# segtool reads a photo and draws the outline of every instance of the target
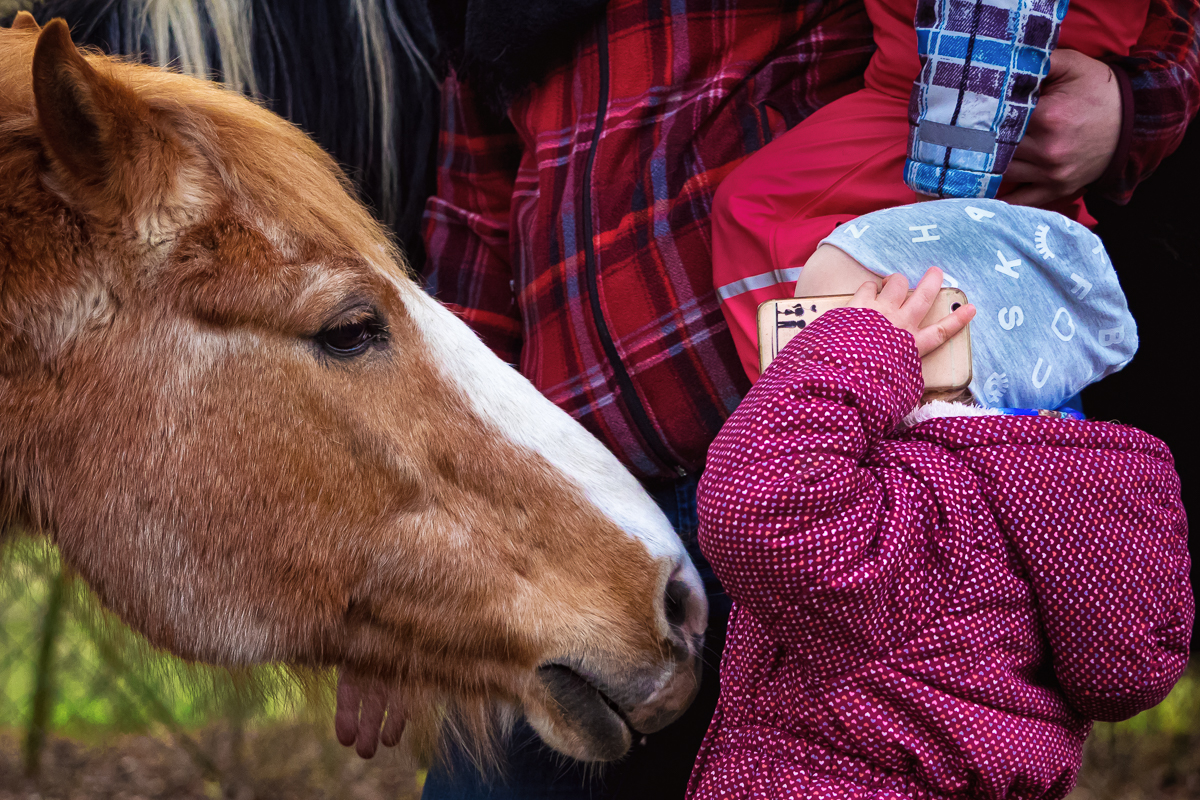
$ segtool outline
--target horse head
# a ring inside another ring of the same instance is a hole
[[[475,337],[461,320],[421,291],[389,237],[353,197],[337,165],[297,128],[237,94],[189,77],[78,51],[61,19],[40,29],[26,19],[0,34],[0,518],[46,531],[106,606],[155,644],[186,658],[227,665],[274,661],[316,666],[336,664],[411,688],[409,703],[498,702],[522,711],[549,744],[575,758],[604,761],[624,754],[635,735],[657,730],[681,713],[695,694],[706,613],[703,585],[665,517],[613,455]]]

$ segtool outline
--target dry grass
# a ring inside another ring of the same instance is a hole
[[[217,724],[198,733],[194,740],[212,761],[204,765],[168,734],[116,736],[107,741],[87,743],[53,736],[43,752],[41,773],[36,779],[23,776],[19,741],[16,736],[0,734],[0,800],[109,800],[207,800],[213,798],[257,800],[417,800],[422,776],[401,749],[383,751],[370,761],[359,759],[352,749],[341,748],[330,731],[311,724],[280,724],[242,734]]]

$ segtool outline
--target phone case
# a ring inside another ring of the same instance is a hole
[[[765,371],[768,365],[789,341],[828,310],[848,305],[854,295],[846,294],[826,296],[784,299],[769,301],[759,306],[757,318],[760,362],[760,370]],[[922,359],[922,372],[927,391],[951,391],[963,388],[970,384],[972,377],[969,325],[940,347]],[[929,324],[949,314],[959,305],[967,303],[966,295],[959,289],[942,288],[923,323]]]

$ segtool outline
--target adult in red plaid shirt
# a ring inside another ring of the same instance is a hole
[[[707,448],[748,387],[715,295],[711,277],[709,214],[716,185],[745,157],[825,103],[858,88],[874,45],[861,0],[430,0],[430,10],[449,53],[438,158],[438,188],[426,207],[424,275],[433,294],[460,312],[489,345],[604,441],[659,499],[702,569],[708,568],[695,546],[694,488]],[[1109,67],[1094,61],[1071,64],[1048,84],[1010,172],[1029,184],[1027,203],[1070,194],[1103,177],[1106,194],[1123,199],[1177,145],[1200,100],[1195,24],[1198,0],[1153,0],[1156,20],[1130,55]],[[598,770],[577,769],[519,735],[504,776],[488,787],[469,764],[430,773],[425,798],[680,797],[717,693],[712,669],[699,699],[684,718],[639,746],[624,762]],[[712,665],[720,652],[729,603],[712,582]]]

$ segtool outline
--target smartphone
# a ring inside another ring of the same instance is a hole
[[[760,370],[765,371],[768,365],[789,341],[828,310],[848,306],[853,294],[823,296],[772,300],[760,305],[757,314]],[[937,349],[922,358],[922,370],[926,391],[954,391],[966,387],[972,380],[971,351],[969,325]],[[927,325],[941,319],[969,301],[960,289],[942,287],[923,323]]]

